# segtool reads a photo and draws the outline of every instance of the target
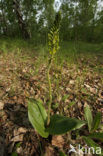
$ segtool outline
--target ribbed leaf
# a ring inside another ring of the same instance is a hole
[[[35,129],[42,137],[47,138],[49,134],[47,133],[49,132],[45,132],[45,125],[47,118],[47,114],[44,107],[43,106],[41,101],[37,101],[33,99],[30,99],[28,102],[28,113],[29,121],[30,121],[32,125]]]
[[[92,112],[91,111],[89,105],[87,105],[84,110],[85,114],[85,118],[88,124],[89,132],[91,131],[93,122]]]
[[[92,131],[93,132],[98,129],[102,118],[102,114],[99,112],[98,112],[95,117],[93,122],[93,126]]]
[[[83,136],[84,141],[85,141],[88,146],[94,148],[95,152],[97,148],[100,148],[101,150],[101,154],[98,154],[102,156],[103,155],[103,151],[101,147],[99,147],[101,146],[96,143],[91,139],[87,137]]]
[[[103,133],[96,132],[91,134],[87,137],[92,138],[103,141]]]
[[[81,128],[84,124],[85,126],[85,122],[74,118],[70,118],[58,115],[55,115],[51,116],[50,124],[48,128],[47,127],[47,132],[48,130],[49,134],[56,135],[62,134],[72,130]]]

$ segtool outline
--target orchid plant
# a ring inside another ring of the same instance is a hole
[[[50,76],[50,72],[51,66],[53,62],[55,55],[59,49],[59,32],[61,17],[61,13],[60,11],[56,13],[55,19],[53,25],[48,34],[48,41],[49,51],[48,49],[50,56],[48,66],[47,76],[48,78],[49,94],[49,98],[48,111],[46,111],[46,110],[42,102],[43,101],[33,99],[29,99],[28,102],[28,114],[29,120],[34,128],[39,134],[41,136],[45,138],[48,138],[49,135],[58,135],[63,134],[69,131],[80,128],[87,123],[84,121],[79,120],[75,118],[72,118],[55,114],[51,115],[52,96],[52,89]]]

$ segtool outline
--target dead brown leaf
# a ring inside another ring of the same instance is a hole
[[[60,136],[53,136],[52,141],[52,145],[58,147],[59,148],[63,148],[64,144],[64,140],[63,136],[59,135]]]
[[[0,110],[3,110],[4,106],[4,104],[1,100],[0,102]]]
[[[52,147],[48,146],[47,148],[46,146],[45,152],[45,156],[54,156],[54,149]]]

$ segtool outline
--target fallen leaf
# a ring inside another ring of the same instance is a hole
[[[1,100],[0,102],[0,110],[3,110],[4,106],[4,104]]]
[[[25,128],[21,127],[20,128],[16,129],[18,128],[14,129],[14,136],[11,140],[11,141],[16,142],[23,141],[24,132],[25,134],[27,131]]]
[[[60,136],[53,136],[52,141],[52,145],[56,146],[60,148],[63,148],[64,144],[64,140],[63,136],[59,135]]]
[[[27,131],[27,129],[22,127],[20,127],[19,129],[18,127],[18,132],[21,133],[26,133]]]
[[[70,80],[69,82],[72,86],[73,84],[74,86],[75,82],[74,80]]]
[[[97,92],[97,89],[95,88],[90,87],[90,92],[94,94],[98,93]]]
[[[47,148],[46,146],[45,152],[45,156],[53,156],[54,154],[54,149],[52,147],[48,146]]]
[[[11,140],[11,141],[16,142],[22,142],[23,140],[23,136],[25,135],[22,134],[21,134],[14,136]]]

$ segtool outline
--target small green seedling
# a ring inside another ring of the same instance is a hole
[[[48,138],[49,135],[58,135],[63,134],[69,131],[73,130],[78,129],[85,125],[87,123],[84,121],[82,121],[75,118],[70,118],[65,116],[57,115],[58,114],[51,115],[52,96],[52,89],[51,84],[50,73],[51,65],[52,65],[55,54],[59,49],[59,30],[60,24],[61,14],[62,13],[58,12],[55,18],[55,20],[52,28],[51,29],[49,34],[48,35],[48,41],[50,58],[49,59],[47,75],[48,79],[49,89],[49,98],[48,111],[47,113],[43,105],[42,101],[33,99],[29,99],[28,104],[28,113],[29,121],[30,121],[32,125],[35,129],[42,137],[47,138]]]

